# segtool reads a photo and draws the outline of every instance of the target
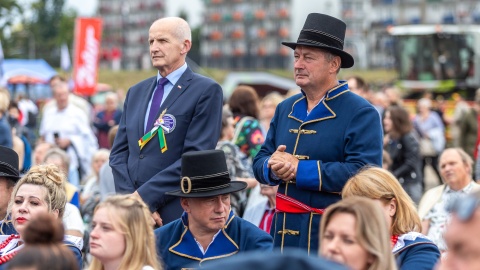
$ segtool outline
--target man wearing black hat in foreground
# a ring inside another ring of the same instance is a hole
[[[294,50],[294,76],[297,85],[301,87],[301,93],[291,97],[278,105],[264,144],[254,160],[254,171],[256,179],[263,184],[279,185],[276,201],[276,214],[271,229],[275,246],[283,248],[285,246],[300,247],[315,255],[318,247],[318,237],[320,218],[325,208],[341,199],[341,192],[346,181],[362,167],[367,164],[382,166],[382,129],[379,115],[375,108],[364,99],[349,91],[346,81],[339,81],[336,76],[340,68],[351,68],[354,63],[353,57],[343,50],[346,27],[345,22],[324,14],[313,13],[308,15],[297,42],[282,42]]]
[[[13,150],[7,147],[0,146],[0,229],[0,234],[10,234],[14,232],[14,228],[6,223],[4,227],[3,221],[5,218],[8,206],[13,188],[17,182],[20,178],[19,173],[19,161],[18,154]]]
[[[272,251],[272,237],[254,225],[234,215],[230,205],[230,193],[246,189],[247,183],[238,181],[231,182],[223,150],[206,150],[204,151],[188,152],[182,155],[180,190],[167,192],[168,195],[181,197],[181,205],[184,210],[182,217],[160,228],[155,231],[157,251],[160,258],[164,261],[166,268],[170,270],[188,267],[197,267],[205,261],[214,260],[231,256],[240,252],[256,250],[263,251]]]

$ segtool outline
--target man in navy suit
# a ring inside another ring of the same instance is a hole
[[[221,87],[214,81],[191,71],[184,60],[191,47],[191,31],[187,22],[176,17],[158,19],[151,26],[149,32],[149,44],[152,63],[158,70],[157,76],[145,80],[131,87],[127,94],[119,127],[110,156],[110,160],[117,193],[132,193],[140,196],[149,206],[157,225],[179,219],[183,211],[177,198],[164,194],[177,188],[180,175],[181,155],[186,152],[210,149],[214,149],[220,135],[223,95]]]

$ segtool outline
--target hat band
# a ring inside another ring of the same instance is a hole
[[[2,167],[2,172],[9,175],[15,176],[19,176],[19,171],[14,168],[14,167],[7,163],[0,161],[0,167]]]
[[[222,189],[228,187],[230,184],[230,180],[228,172],[217,174],[210,178],[204,176],[198,177],[190,177],[186,176],[182,177],[180,185],[181,187],[182,193],[186,194],[190,193],[203,192],[214,190]]]
[[[297,43],[310,43],[315,46],[327,46],[337,48],[343,50],[343,42],[341,41],[336,37],[330,35],[326,33],[319,31],[310,30],[306,29],[308,30],[302,30],[297,41]]]

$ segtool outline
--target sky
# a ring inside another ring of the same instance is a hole
[[[178,16],[182,9],[187,12],[190,26],[194,27],[198,26],[201,22],[201,15],[203,11],[203,4],[201,0],[166,0],[166,16]],[[76,10],[80,16],[94,16],[97,8],[98,0],[66,0],[66,8],[72,8]]]
[[[90,16],[94,15],[95,12],[98,4],[98,0],[80,0],[82,1],[76,0],[67,0],[65,4],[66,8],[71,8],[76,10],[80,16]]]

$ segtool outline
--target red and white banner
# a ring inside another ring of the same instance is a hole
[[[75,94],[90,96],[95,93],[97,82],[98,64],[101,41],[102,29],[102,20],[98,18],[77,18],[75,26],[75,41],[74,46],[75,50],[74,59],[74,72],[73,77],[75,85]]]

